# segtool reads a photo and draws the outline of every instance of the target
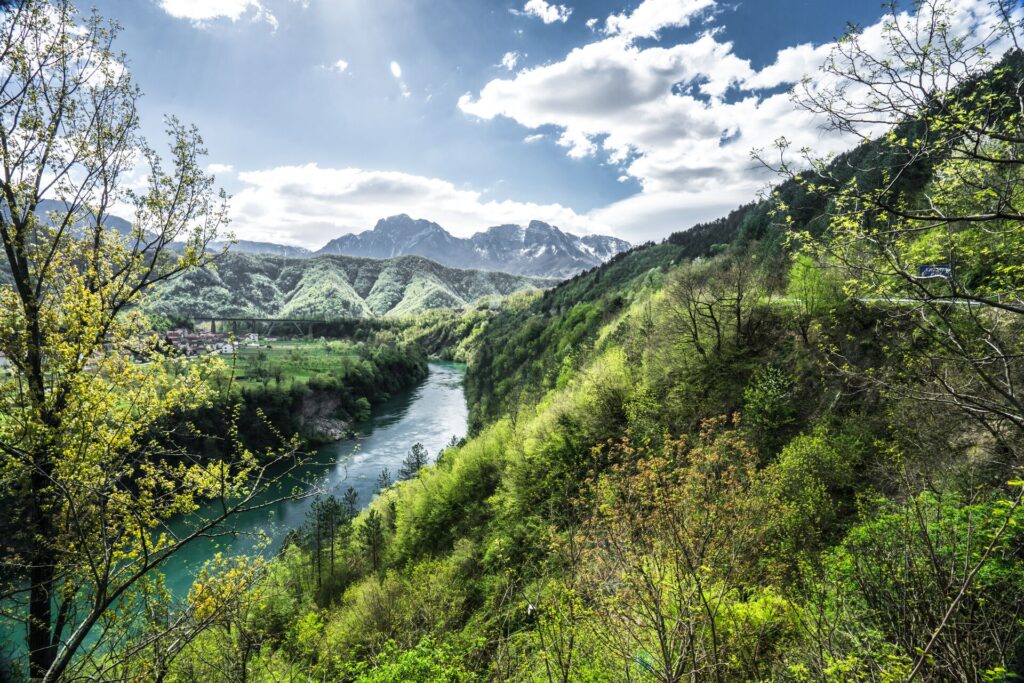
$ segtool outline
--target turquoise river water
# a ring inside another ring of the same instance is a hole
[[[378,476],[385,466],[395,475],[413,444],[420,442],[427,448],[432,462],[453,437],[461,438],[467,433],[468,411],[463,391],[464,364],[431,361],[428,377],[418,385],[393,397],[385,403],[374,408],[370,420],[356,427],[359,437],[321,447],[314,455],[313,461],[276,489],[266,493],[263,500],[275,500],[295,491],[298,486],[312,485],[312,489],[340,497],[350,485],[359,493],[359,507],[365,507],[376,493]],[[198,570],[218,552],[226,556],[252,552],[258,538],[267,540],[263,553],[277,553],[287,532],[302,524],[314,499],[288,500],[232,518],[229,531],[215,538],[199,539],[184,547],[162,566],[167,586],[176,598],[185,598]],[[20,658],[24,653],[24,629],[0,617],[0,681],[4,678],[4,660]],[[212,506],[197,512],[205,518],[216,513]],[[178,531],[183,531],[187,525],[182,522]]]
[[[452,437],[460,438],[466,435],[468,414],[462,386],[465,366],[457,363],[430,362],[428,378],[415,387],[374,408],[371,418],[357,429],[359,438],[340,441],[320,448],[315,455],[315,463],[308,466],[292,481],[268,493],[267,499],[277,498],[293,489],[297,481],[315,481],[322,492],[340,497],[350,485],[359,493],[359,507],[365,507],[376,492],[378,475],[385,466],[395,476],[412,445],[418,442],[426,446],[432,461]],[[164,565],[167,586],[176,597],[185,597],[197,570],[218,551],[227,556],[251,551],[257,538],[264,534],[269,541],[268,552],[276,552],[288,531],[301,525],[312,502],[311,497],[279,503],[267,508],[240,516],[231,522],[231,532],[216,539],[201,539],[184,548]]]

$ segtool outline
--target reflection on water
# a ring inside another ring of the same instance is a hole
[[[360,438],[333,443],[318,450],[314,462],[285,485],[267,496],[268,501],[280,496],[299,483],[318,480],[326,493],[340,496],[350,485],[358,492],[360,507],[365,506],[375,494],[378,475],[386,466],[395,477],[412,445],[418,442],[426,447],[432,461],[453,437],[460,438],[466,434],[468,414],[462,387],[465,368],[462,364],[431,362],[429,377],[416,387],[375,408],[370,421],[359,426]],[[171,558],[164,567],[168,587],[178,598],[186,595],[197,569],[218,551],[227,555],[252,551],[257,536],[264,533],[269,540],[271,551],[276,551],[287,531],[302,524],[312,502],[309,498],[297,501],[285,501],[235,519],[231,525],[233,533],[216,538],[197,541]]]

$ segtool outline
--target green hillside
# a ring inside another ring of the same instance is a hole
[[[149,311],[172,320],[187,320],[194,316],[228,316],[284,317],[332,320],[415,314],[430,309],[462,309],[482,298],[507,295],[519,291],[549,286],[552,281],[500,273],[449,268],[420,257],[408,256],[382,260],[336,256],[324,256],[311,259],[293,259],[241,253],[228,253],[211,268],[193,271],[160,287],[148,305]]]
[[[0,194],[0,235],[10,276],[0,283],[0,537],[0,681],[69,681],[437,683],[1012,683],[1024,680],[1024,49],[1024,9],[1017,0],[996,0],[1003,26],[987,36],[958,36],[955,0],[925,0],[930,20],[901,12],[866,39],[852,26],[821,67],[827,79],[792,91],[800,107],[823,116],[825,131],[860,138],[844,155],[791,150],[783,137],[751,152],[778,180],[763,197],[720,218],[642,245],[561,283],[444,267],[418,257],[294,259],[231,253],[208,267],[203,250],[214,235],[177,200],[179,184],[203,217],[214,207],[197,132],[177,128],[177,184],[157,175],[139,207],[160,217],[155,252],[127,247],[100,224],[77,236],[40,228],[9,185]],[[323,317],[325,340],[247,338],[217,354],[183,356],[152,325],[206,316]],[[72,150],[106,169],[108,126]],[[134,88],[124,87],[126,131],[135,120]],[[27,105],[47,100],[49,80],[26,91]],[[309,452],[356,429],[366,436]],[[96,102],[72,92],[71,104],[87,109]],[[43,129],[29,116],[27,139]],[[66,41],[85,40],[68,24]]]
[[[258,642],[259,655],[246,662],[264,680],[298,675],[306,680],[581,681],[1012,681],[1024,674],[1024,525],[1020,383],[1024,378],[1024,264],[1020,214],[948,221],[947,215],[978,216],[988,199],[956,156],[938,153],[903,166],[899,178],[849,169],[892,168],[903,150],[917,147],[912,126],[783,185],[773,197],[656,244],[643,245],[542,294],[517,299],[475,332],[467,389],[475,433],[411,479],[385,489],[364,513],[343,522],[330,554],[344,569],[318,584],[321,521],[314,516],[245,599],[231,638],[215,632],[195,642],[180,676],[213,673],[206,660],[238,662]],[[956,276],[921,277],[919,268],[955,262]],[[1006,127],[1020,140],[1019,118]],[[1002,198],[1020,197],[1018,182]]]

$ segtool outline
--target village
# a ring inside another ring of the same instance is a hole
[[[246,333],[237,339],[233,334],[210,331],[201,331],[184,328],[176,328],[165,333],[162,340],[167,350],[172,350],[175,356],[192,357],[204,355],[233,355],[241,349],[253,349],[261,347],[261,335],[255,332]],[[10,359],[0,351],[0,373],[8,373],[11,369]],[[278,341],[277,337],[263,336],[262,342],[266,344]]]
[[[235,338],[233,334],[221,333],[213,331],[197,331],[184,328],[177,328],[167,332],[164,337],[165,344],[173,348],[178,355],[189,357],[201,355],[212,354],[230,355],[235,353],[241,348],[258,348],[260,344],[260,333],[250,332],[245,334],[239,338]],[[264,337],[263,342],[271,342],[276,341],[277,337]]]

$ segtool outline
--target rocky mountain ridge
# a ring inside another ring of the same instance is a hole
[[[353,256],[382,259],[405,255],[418,255],[452,267],[499,271],[532,276],[565,278],[602,263],[631,246],[628,242],[614,237],[599,235],[578,236],[541,221],[532,221],[526,226],[507,224],[492,227],[466,238],[455,237],[437,223],[400,214],[379,221],[372,230],[344,235],[329,242],[316,253]]]

